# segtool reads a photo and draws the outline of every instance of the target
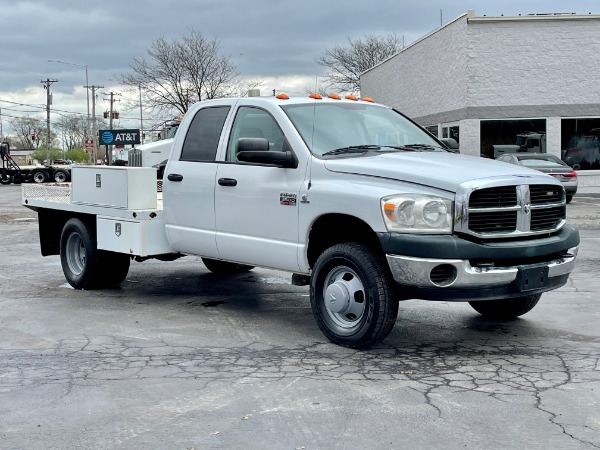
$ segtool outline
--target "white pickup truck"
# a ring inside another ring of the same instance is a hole
[[[60,254],[64,275],[75,289],[91,289],[120,285],[128,273],[130,261],[154,258],[169,260],[185,255],[200,255],[209,270],[221,273],[241,272],[259,266],[292,272],[294,285],[310,284],[311,306],[320,329],[333,343],[361,349],[385,338],[394,326],[400,299],[468,301],[477,312],[493,318],[513,318],[532,310],[544,292],[563,286],[574,267],[580,237],[577,228],[566,222],[565,192],[559,182],[539,172],[486,159],[448,152],[441,143],[401,113],[366,99],[314,98],[279,97],[226,99],[199,102],[188,111],[176,136],[171,156],[165,169],[162,192],[158,192],[155,168],[74,166],[70,185],[23,185],[23,205],[38,212],[42,255]]]

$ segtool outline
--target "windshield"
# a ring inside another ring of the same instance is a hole
[[[168,129],[166,133],[166,139],[173,138],[175,137],[177,131],[179,126],[177,125],[175,125]]]
[[[387,151],[439,151],[443,149],[438,142],[426,132],[398,113],[389,108],[361,103],[324,103],[320,104],[294,104],[281,106],[298,131],[313,154],[318,156],[340,154],[350,154]]]

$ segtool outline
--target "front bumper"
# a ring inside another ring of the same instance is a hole
[[[413,298],[432,300],[455,301],[488,300],[515,297],[540,293],[555,289],[565,284],[575,265],[579,242],[578,230],[572,226],[567,226],[556,235],[538,239],[513,242],[489,243],[479,243],[463,240],[455,236],[413,236],[400,245],[408,236],[379,236],[394,280],[401,286],[400,294],[404,299]],[[404,246],[402,253],[390,249],[398,250]],[[432,247],[431,237],[436,245]]]

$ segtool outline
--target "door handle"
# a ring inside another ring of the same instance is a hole
[[[218,180],[218,184],[222,186],[236,186],[237,184],[237,180],[229,178],[221,178]]]
[[[183,180],[183,175],[179,174],[172,174],[174,173],[167,175],[167,179],[170,181],[179,182]]]

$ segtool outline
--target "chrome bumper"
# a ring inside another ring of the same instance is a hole
[[[496,286],[507,285],[516,280],[519,268],[524,268],[544,265],[548,266],[548,278],[569,274],[574,269],[578,247],[568,249],[568,253],[559,258],[544,264],[503,267],[472,266],[468,260],[456,259],[430,259],[409,257],[397,255],[386,255],[387,260],[395,281],[400,284],[422,288],[482,288]],[[441,266],[452,266],[454,270],[445,270],[451,275],[442,282],[432,281],[431,276],[433,269]]]

